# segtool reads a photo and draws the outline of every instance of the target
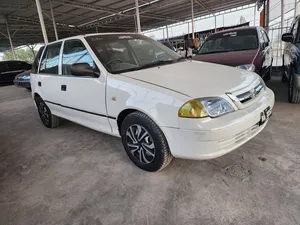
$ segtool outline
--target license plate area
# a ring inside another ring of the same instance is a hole
[[[259,126],[263,125],[272,115],[271,107],[270,106],[268,107],[262,112],[261,111],[260,117]]]

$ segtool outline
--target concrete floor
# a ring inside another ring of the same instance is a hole
[[[270,87],[276,92],[277,98],[274,115],[264,131],[248,143],[237,150],[223,157],[208,161],[175,160],[164,170],[158,173],[147,173],[134,166],[127,157],[118,138],[108,136],[66,121],[57,129],[47,129],[42,125],[32,102],[28,91],[12,86],[0,87],[0,225],[7,225],[43,225],[122,225],[126,224],[147,225],[179,225],[183,224],[216,225],[300,225],[300,106],[286,103],[286,90],[278,80],[270,82]]]

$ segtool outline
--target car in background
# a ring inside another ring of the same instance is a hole
[[[25,71],[22,73],[18,74],[15,78],[13,82],[14,82],[15,86],[20,87],[27,88],[25,89],[31,90],[30,78],[30,74],[31,70],[27,70],[29,71]]]
[[[177,51],[175,47],[168,41],[160,41],[160,43],[161,43],[172,50],[176,52]]]
[[[16,61],[1,61],[0,64],[0,84],[8,84],[13,83],[13,79],[14,80],[16,75],[31,69],[32,65],[22,61],[20,61],[14,60]]]
[[[282,75],[282,79],[283,83],[288,82],[288,99],[290,103],[300,103],[300,45],[300,35],[299,28],[300,16],[297,16],[293,22],[289,32],[282,35],[282,41],[285,42],[283,57]]]
[[[121,137],[125,151],[134,164],[147,171],[159,171],[169,164],[173,157],[198,160],[217,158],[230,152],[247,142],[263,130],[271,116],[274,103],[274,94],[265,84],[261,77],[254,73],[220,65],[199,62],[182,58],[175,52],[160,43],[140,34],[132,33],[114,33],[110,34],[91,34],[72,37],[47,44],[41,57],[39,68],[31,73],[32,97],[42,123],[48,128],[53,128],[58,126],[63,118],[101,132],[116,136]]]
[[[33,72],[37,70],[40,59],[40,57],[44,48],[44,46],[42,46],[37,53],[34,61],[32,65],[32,66],[31,70],[29,70],[17,75],[14,80],[13,83],[14,81],[15,86],[20,87],[27,88],[25,89],[31,90],[30,75],[31,71],[33,71]]]
[[[201,47],[199,51],[193,58],[195,60],[203,61],[235,67],[257,73],[265,80],[270,80],[272,73],[272,65],[273,59],[269,36],[264,29],[260,27],[243,27],[241,28],[237,28],[216,33],[207,38],[207,39]]]

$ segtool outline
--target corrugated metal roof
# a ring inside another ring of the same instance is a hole
[[[94,33],[97,26],[98,32],[129,32],[135,30],[135,0],[52,0],[52,4],[59,37],[62,38],[79,34],[90,33]],[[0,7],[0,51],[9,48],[9,40],[1,34],[7,34],[3,18],[6,17],[9,25],[10,30],[13,35],[13,42],[15,46],[31,43],[43,42],[42,34],[36,7],[35,1],[29,0],[1,0]],[[191,18],[191,0],[139,0],[141,23],[143,30],[155,28],[187,20]],[[253,3],[257,0],[194,0],[194,11],[195,17],[209,14]],[[40,0],[46,25],[49,41],[55,40],[51,17],[49,0]]]

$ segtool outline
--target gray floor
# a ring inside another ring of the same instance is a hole
[[[48,129],[43,126],[38,117],[28,91],[10,86],[0,87],[0,225],[26,225],[41,224],[50,225],[54,224],[69,225],[132,224],[141,225],[145,224],[162,225],[196,224],[203,225],[295,225],[300,223],[300,105],[293,105],[286,103],[286,91],[277,79],[269,84],[277,94],[277,102],[274,111],[274,115],[264,131],[248,143],[237,150],[223,157],[208,161],[174,160],[164,171],[157,173],[147,173],[135,167],[126,156],[119,139],[93,131],[66,121],[57,129]]]

